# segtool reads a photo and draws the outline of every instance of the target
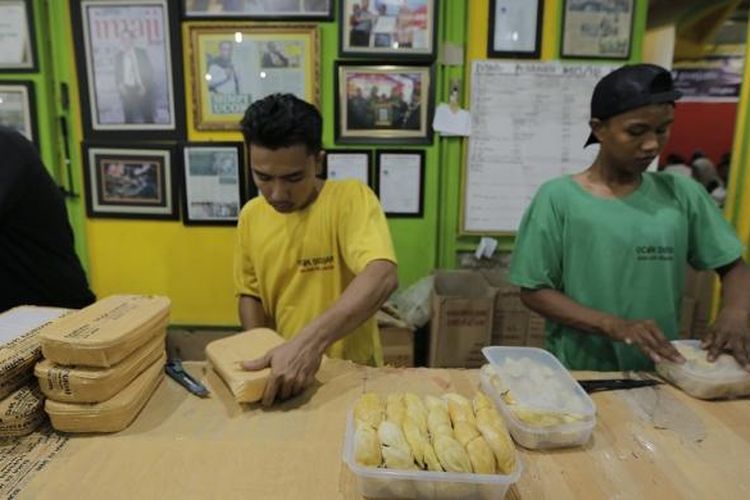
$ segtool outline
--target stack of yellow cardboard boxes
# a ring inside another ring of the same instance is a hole
[[[44,399],[33,376],[34,365],[41,355],[38,333],[42,326],[66,313],[65,309],[25,306],[21,306],[0,314],[0,337],[2,344],[0,348],[0,438],[26,435],[35,430],[45,418],[43,409]]]
[[[55,429],[67,432],[117,432],[129,426],[152,395],[163,376],[166,358],[165,341],[170,302],[166,297],[130,295],[114,295],[106,298],[86,308],[66,316],[44,327],[39,334],[44,360],[37,364],[34,371],[42,391],[47,398],[45,409]]]

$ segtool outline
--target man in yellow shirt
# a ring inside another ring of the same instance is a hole
[[[322,120],[317,108],[289,94],[276,94],[254,102],[247,110],[241,123],[253,179],[262,195],[244,205],[239,218],[237,247],[235,252],[234,279],[239,301],[239,314],[243,329],[272,327],[289,341],[260,358],[243,362],[246,370],[272,369],[262,402],[267,405],[278,399],[286,399],[299,393],[313,381],[323,354],[367,364],[382,365],[382,353],[374,314],[397,287],[397,266],[386,220],[378,200],[368,187],[355,180],[325,181],[317,177],[325,154],[321,144]]]

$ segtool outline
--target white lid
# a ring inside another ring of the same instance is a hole
[[[707,360],[707,351],[701,349],[699,340],[686,339],[672,341],[673,344],[686,360],[685,364],[673,363],[666,360],[661,364],[668,365],[672,371],[681,372],[688,376],[713,383],[734,383],[742,381],[750,381],[750,375],[730,354],[721,354],[713,364]]]
[[[491,346],[481,349],[484,355],[507,388],[516,404],[520,407],[562,413],[576,414],[585,417],[593,417],[596,411],[593,401],[573,378],[565,367],[549,352],[539,348]]]

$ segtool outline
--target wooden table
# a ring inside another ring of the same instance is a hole
[[[373,369],[333,360],[319,372],[320,383],[302,397],[268,411],[253,406],[243,407],[234,403],[224,385],[199,362],[188,366],[193,373],[202,376],[212,390],[212,398],[199,400],[169,379],[165,379],[135,423],[127,430],[114,435],[61,438],[54,434],[37,433],[29,438],[28,446],[0,447],[0,453],[17,453],[16,468],[23,476],[17,498],[41,499],[148,498],[358,499],[356,479],[342,462],[341,453],[347,411],[363,390],[439,393],[452,390],[470,396],[477,387],[477,370]],[[597,426],[589,443],[582,448],[547,452],[521,451],[525,469],[521,479],[508,493],[508,498],[547,499],[677,498],[750,499],[750,400],[707,402],[696,400],[667,385],[593,394],[597,409]],[[575,374],[580,379],[622,374]],[[7,466],[1,472],[5,479],[15,477]],[[56,452],[48,460],[47,448]],[[24,470],[22,457],[29,459]],[[0,496],[11,496],[0,489]]]

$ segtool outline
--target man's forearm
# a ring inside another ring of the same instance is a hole
[[[740,314],[750,315],[750,269],[742,259],[739,259],[725,269],[718,270],[722,280],[722,287],[721,291],[722,299],[721,309],[734,311]]]
[[[322,353],[325,349],[336,341],[346,336],[375,314],[380,307],[398,287],[396,265],[390,261],[378,260],[369,263],[363,271],[355,277],[337,301],[327,310],[304,328],[300,333],[302,340],[315,345]]]
[[[271,323],[264,310],[261,301],[254,297],[243,295],[239,297],[238,304],[238,311],[242,328],[245,331],[255,328],[265,327],[269,327]]]
[[[532,290],[524,289],[521,293],[522,302],[529,308],[541,315],[554,321],[589,333],[601,334],[609,336],[613,323],[620,318],[582,305],[559,291],[551,289],[544,289]]]

